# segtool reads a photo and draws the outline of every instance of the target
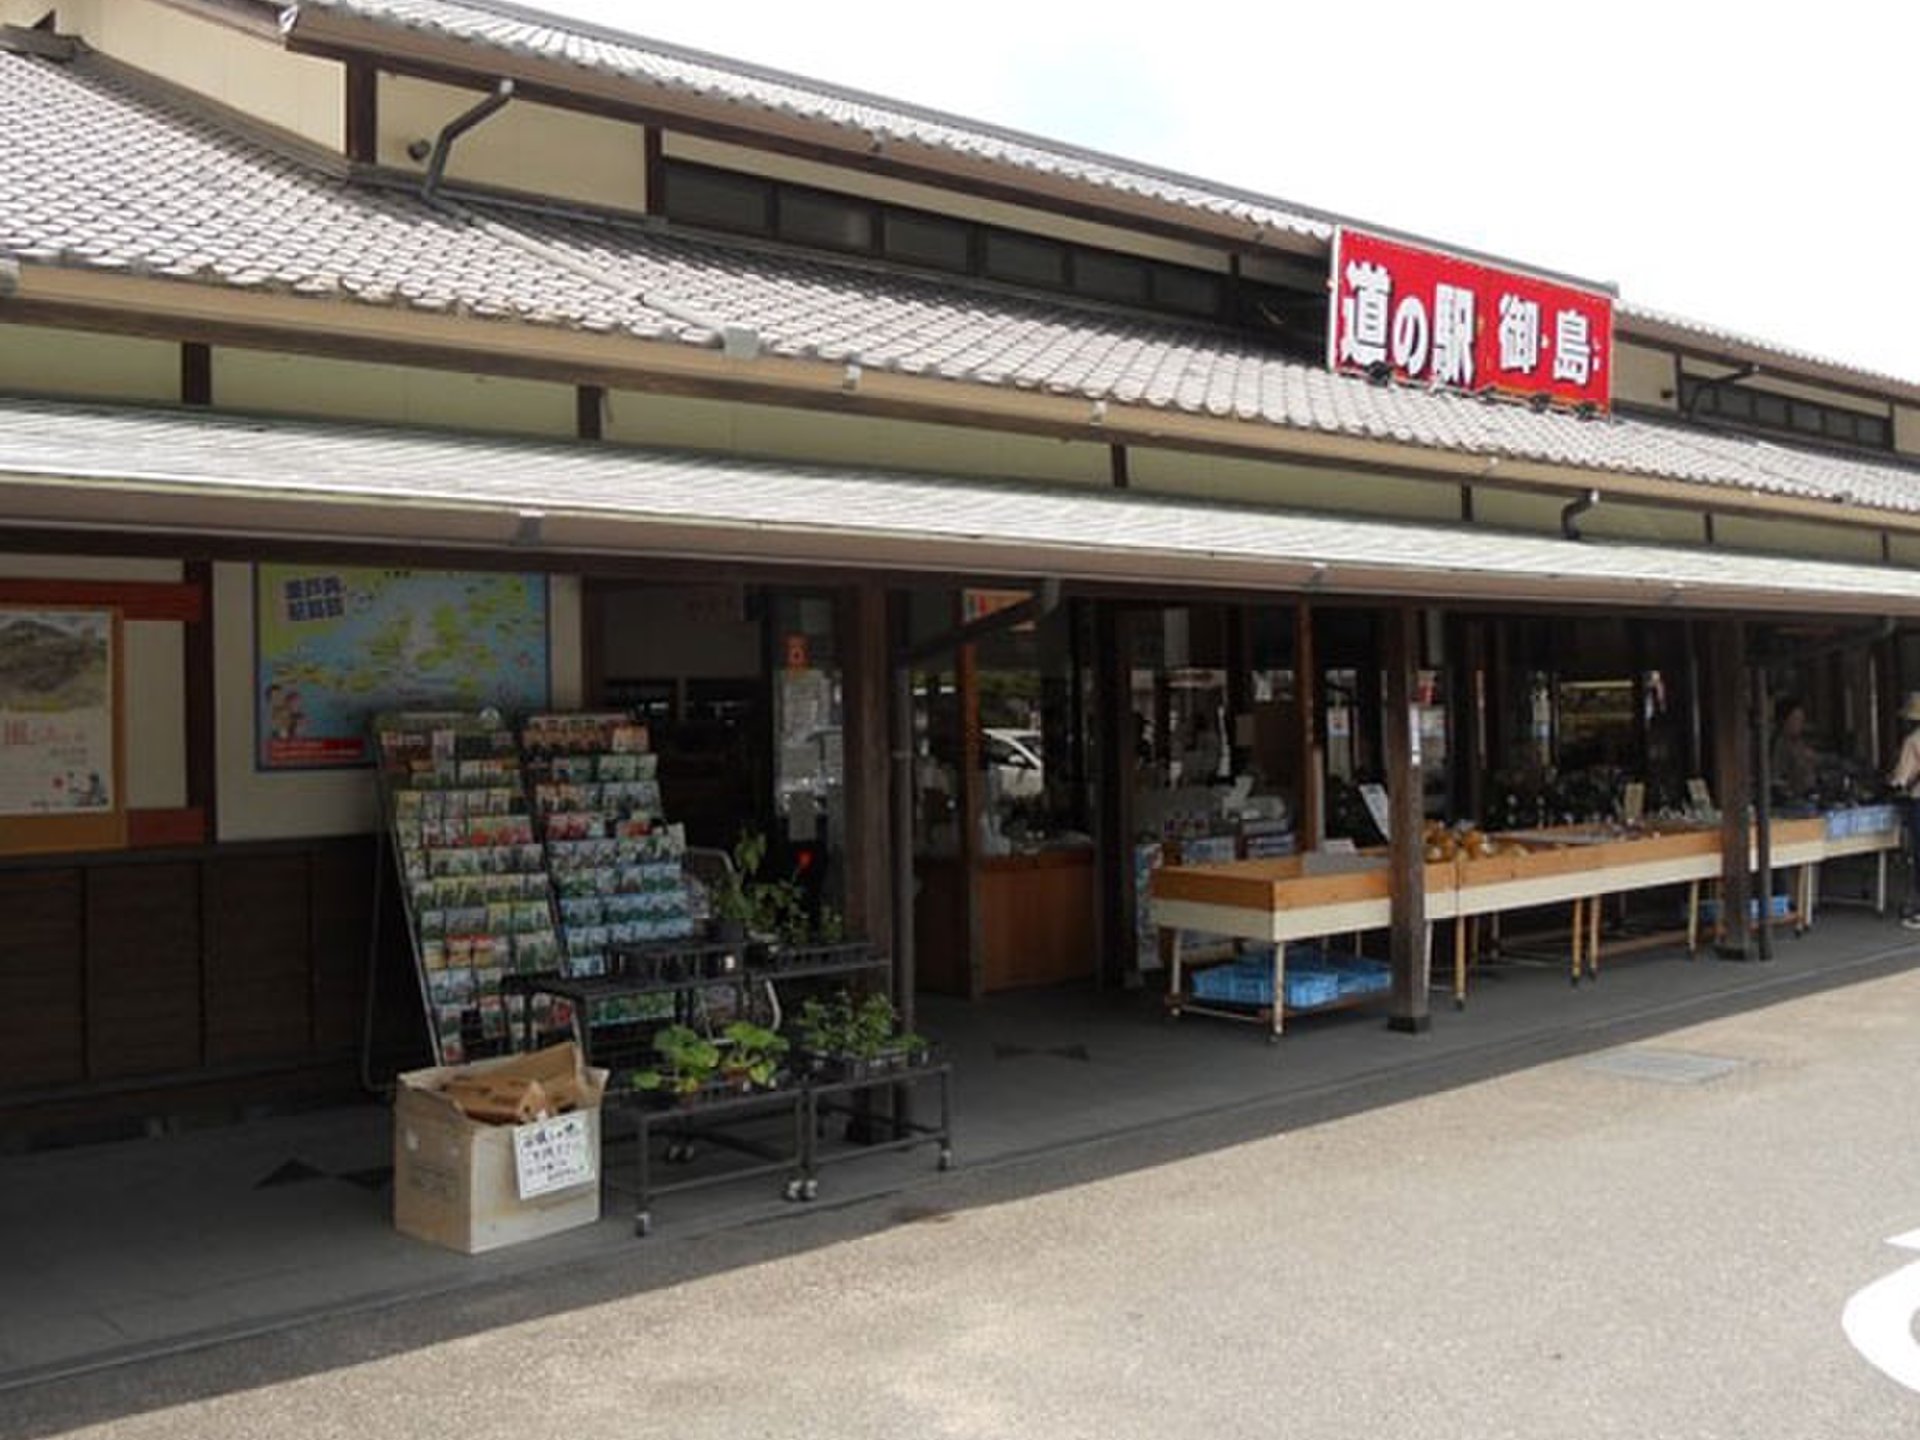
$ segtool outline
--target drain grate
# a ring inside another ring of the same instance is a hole
[[[1639,1048],[1624,1048],[1605,1052],[1580,1061],[1582,1068],[1627,1078],[1670,1084],[1696,1084],[1719,1078],[1747,1063],[1741,1060],[1688,1052]]]

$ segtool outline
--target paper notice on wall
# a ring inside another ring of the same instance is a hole
[[[113,615],[110,611],[0,610],[0,815],[105,815],[115,811]]]
[[[597,1157],[591,1146],[591,1133],[586,1114],[574,1113],[514,1128],[514,1151],[518,1196],[524,1201],[597,1180]]]

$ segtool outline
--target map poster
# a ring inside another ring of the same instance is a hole
[[[256,645],[255,696],[258,769],[281,770],[365,765],[372,762],[368,725],[373,714],[386,710],[498,708],[507,713],[544,708],[549,692],[547,585],[541,575],[262,563],[255,570]]]
[[[115,662],[116,615],[113,610],[0,609],[0,816],[108,817],[120,808],[116,793]]]

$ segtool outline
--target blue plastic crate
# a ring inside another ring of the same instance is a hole
[[[1285,976],[1286,1005],[1291,1009],[1304,1009],[1331,1004],[1341,998],[1340,976],[1335,971],[1312,968],[1296,968],[1289,966]]]
[[[1792,897],[1785,895],[1773,895],[1769,908],[1770,918],[1777,920],[1786,918],[1792,913]],[[1717,922],[1721,913],[1719,900],[1711,898],[1700,901],[1700,916],[1703,921],[1710,924]],[[1756,897],[1749,900],[1749,919],[1758,921],[1759,916],[1759,903]]]
[[[1240,960],[1205,968],[1194,973],[1191,984],[1194,997],[1201,1000],[1251,1005],[1268,1005],[1272,1003],[1272,976],[1270,960],[1260,961]]]

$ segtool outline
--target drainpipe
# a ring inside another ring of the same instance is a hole
[[[514,81],[508,78],[498,80],[492,93],[442,127],[434,143],[420,194],[425,204],[433,205],[449,159],[454,141],[499,111],[513,98],[515,91]]]
[[[1560,520],[1563,537],[1570,541],[1578,541],[1582,538],[1578,524],[1579,517],[1599,504],[1601,497],[1599,489],[1590,489],[1562,509]]]

